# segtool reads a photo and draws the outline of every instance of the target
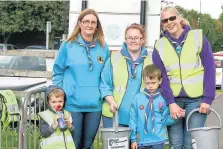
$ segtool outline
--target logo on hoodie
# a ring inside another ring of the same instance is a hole
[[[104,62],[104,61],[103,57],[99,56],[98,57],[97,59],[100,64],[103,64]]]

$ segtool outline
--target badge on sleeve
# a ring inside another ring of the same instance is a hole
[[[98,57],[97,59],[100,64],[103,64],[104,62],[104,61],[103,57],[99,56]]]

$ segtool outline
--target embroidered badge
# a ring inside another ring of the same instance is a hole
[[[98,57],[97,59],[100,64],[103,64],[104,62],[104,61],[103,57],[99,56]]]
[[[141,104],[139,107],[140,110],[143,110],[144,108],[143,104],[142,106]]]
[[[159,105],[159,110],[162,114],[163,110],[163,106],[164,106],[163,102],[159,102],[158,107]]]

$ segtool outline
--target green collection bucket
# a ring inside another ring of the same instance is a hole
[[[198,112],[199,110],[199,108],[192,110],[187,117],[186,123],[187,131],[189,131],[191,135],[192,141],[192,145],[193,149],[219,149],[219,132],[221,128],[221,119],[219,115],[215,110],[211,108],[210,110],[216,114],[219,120],[219,126],[205,127],[194,128],[188,129],[188,122],[190,117],[194,112]]]
[[[103,149],[128,149],[130,148],[129,144],[130,144],[129,136],[130,136],[131,129],[127,127],[119,127],[118,124],[118,112],[115,112],[115,115],[113,119],[113,127],[111,128],[102,128],[100,129],[102,137],[102,143]]]

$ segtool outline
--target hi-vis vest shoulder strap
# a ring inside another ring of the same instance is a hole
[[[0,117],[3,124],[3,129],[5,129],[11,122],[15,121],[19,121],[20,119],[20,113],[18,104],[15,94],[10,90],[2,90],[4,91],[0,91]]]
[[[113,92],[113,96],[115,101],[118,105],[119,106],[122,100],[126,90],[126,86],[129,78],[128,68],[126,59],[121,55],[120,51],[116,52],[113,52],[111,55],[111,61],[113,73],[113,85],[114,87]],[[113,113],[111,112],[110,112],[108,103],[106,101],[103,103],[102,110],[102,115],[108,117],[113,117]],[[148,55],[144,60],[143,68],[148,65],[153,63],[152,62],[151,55]],[[145,88],[144,83],[141,79],[141,89]]]
[[[199,97],[203,95],[203,87],[204,69],[201,61],[200,54],[202,49],[203,41],[203,37],[202,30],[192,30],[188,32],[188,33],[180,54],[178,55],[173,47],[166,37],[163,37],[156,42],[155,47],[157,49],[161,59],[162,59],[168,78],[169,78],[170,86],[173,92],[173,94],[176,98],[178,96],[182,88],[182,86],[188,96],[194,98]]]
[[[75,149],[74,141],[73,140],[71,134],[68,129],[63,134],[58,127],[56,130],[50,137],[46,138],[41,138],[40,141],[40,145],[41,149],[71,149]],[[43,112],[38,113],[40,114],[38,115],[45,121],[46,121],[49,126],[51,126],[53,123],[56,116],[56,115],[49,110],[47,110]],[[64,114],[66,117],[70,117],[70,113],[65,110],[64,109]],[[66,141],[66,148],[65,147],[65,142],[63,141]]]

